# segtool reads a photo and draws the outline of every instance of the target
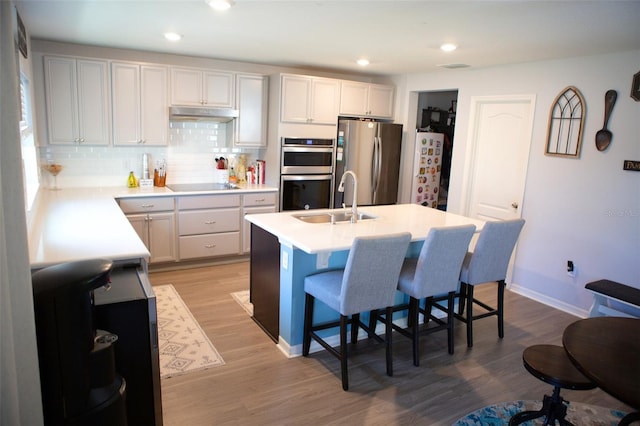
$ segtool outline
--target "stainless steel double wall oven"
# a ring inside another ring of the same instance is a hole
[[[295,210],[329,208],[332,204],[334,180],[335,156],[335,139],[301,138],[281,138],[280,204],[280,211]]]

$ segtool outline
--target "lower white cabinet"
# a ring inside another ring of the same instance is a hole
[[[150,263],[157,262],[171,262],[177,260],[175,238],[175,222],[174,197],[142,197],[140,198],[128,198],[119,200],[120,206],[132,226],[151,254]]]
[[[188,260],[202,258],[240,254],[240,195],[195,195],[178,197],[178,240],[180,260]]]
[[[248,221],[244,220],[244,215],[251,214],[271,213],[276,212],[277,192],[270,192],[268,193],[258,193],[244,194],[243,199],[242,242],[242,253],[250,253],[251,227]]]
[[[250,249],[250,223],[244,220],[244,215],[248,214],[271,213],[277,210],[277,192],[249,192],[251,193],[221,194],[178,195],[174,197],[147,197],[119,198],[118,202],[132,226],[151,253],[150,263],[185,261],[225,256],[235,256],[248,253]]]

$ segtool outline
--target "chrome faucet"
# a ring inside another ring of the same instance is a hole
[[[338,191],[344,193],[344,183],[347,175],[351,175],[353,182],[353,198],[351,208],[351,223],[356,223],[358,218],[357,205],[357,177],[355,173],[347,169],[342,176],[338,189]]]

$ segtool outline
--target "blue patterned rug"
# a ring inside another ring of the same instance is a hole
[[[517,413],[528,410],[536,411],[540,409],[542,404],[540,401],[511,401],[492,405],[479,409],[461,418],[454,423],[453,426],[499,426],[508,425],[509,419]],[[568,405],[566,419],[575,425],[586,426],[616,426],[626,413],[619,411],[597,406],[574,402]],[[529,421],[521,424],[524,426],[542,425],[544,418]]]

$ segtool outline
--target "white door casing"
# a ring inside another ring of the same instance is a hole
[[[467,175],[463,189],[464,215],[485,220],[504,220],[517,218],[521,216],[530,147],[535,106],[535,95],[513,95],[509,96],[484,96],[471,98],[469,140],[466,165]]]

